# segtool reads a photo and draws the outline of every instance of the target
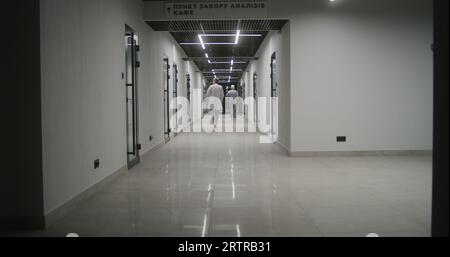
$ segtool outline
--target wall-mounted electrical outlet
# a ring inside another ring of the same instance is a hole
[[[338,136],[337,138],[337,142],[347,142],[347,137],[345,136]]]
[[[100,160],[98,159],[94,161],[94,169],[98,169],[100,166]]]
[[[154,137],[152,136],[150,136],[149,139],[150,142],[153,141]]]

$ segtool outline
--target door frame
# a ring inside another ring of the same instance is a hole
[[[271,105],[270,103],[271,109],[271,137],[275,144],[275,140],[276,141],[274,137],[277,136],[278,131],[275,131],[275,121],[277,118],[278,120],[278,114],[275,120],[274,114],[275,114],[275,110],[278,110],[278,106],[275,106],[274,99],[274,98],[278,96],[278,87],[276,78],[277,70],[277,65],[276,67],[277,60],[277,56],[276,52],[274,52],[271,57],[270,68],[271,89]],[[275,66],[274,68],[274,64],[275,62]]]
[[[188,110],[189,118],[188,123],[192,123],[192,118],[193,120],[192,114],[193,116],[192,107],[192,90],[191,79],[191,75],[192,74],[188,73],[186,75],[186,92],[188,103]]]
[[[139,143],[139,131],[138,88],[138,68],[140,67],[140,63],[138,59],[138,53],[140,49],[138,42],[136,42],[135,37],[137,34],[135,30],[129,26],[125,24],[125,36],[126,40],[125,53],[125,72],[124,76],[125,82],[126,110],[126,125],[127,151],[127,165],[129,170],[140,163],[140,153],[141,147]],[[133,140],[133,148],[130,152],[129,145],[130,132],[129,123],[129,109],[128,101],[130,101],[129,96],[129,88],[131,87],[132,100],[132,108],[131,112]],[[131,84],[129,84],[127,79],[128,77],[127,57],[128,39],[126,39],[132,37],[131,44],[132,51],[131,56],[131,62],[132,66],[131,77]],[[134,155],[134,158],[129,157]]]
[[[170,117],[170,81],[171,77],[170,72],[171,68],[169,58],[165,56],[163,60],[164,64],[163,68],[165,77],[162,79],[164,79],[163,92],[163,105],[164,115],[163,113],[164,119],[164,137],[165,143],[169,142],[171,139]]]
[[[173,87],[173,101],[174,105],[173,114],[175,122],[173,125],[173,136],[176,137],[178,136],[178,123],[179,125],[178,116],[178,100],[177,102],[178,93],[179,79],[178,77],[179,73],[178,64],[174,62],[173,65],[173,81],[172,79]]]
[[[254,123],[255,121],[258,126],[259,121],[258,116],[258,104],[257,87],[257,80],[258,76],[256,70],[253,74],[253,82],[252,80],[253,86],[253,90],[254,106]]]

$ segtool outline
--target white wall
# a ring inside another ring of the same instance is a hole
[[[259,59],[251,62],[244,74],[244,79],[247,85],[246,94],[248,96],[253,96],[253,76],[256,71],[257,77],[257,81],[256,85],[257,97],[271,97],[271,70],[270,66],[271,62],[272,54],[276,52],[277,60],[277,77],[279,102],[278,107],[278,114],[277,116],[279,129],[278,130],[278,143],[287,149],[290,149],[290,79],[291,75],[290,64],[290,26],[288,23],[280,32],[270,32],[261,45],[256,55]],[[268,116],[265,123],[270,122],[270,118]]]
[[[138,0],[41,0],[41,25],[43,144],[45,214],[48,214],[85,190],[126,165],[126,124],[125,83],[120,76],[125,69],[125,45],[124,40],[125,24],[129,25],[137,32],[141,49],[139,56],[141,67],[138,72],[139,110],[139,140],[143,147],[141,153],[143,154],[163,141],[163,54],[167,55],[171,63],[176,62],[179,66],[179,96],[186,96],[186,72],[192,72],[196,69],[191,63],[183,62],[184,53],[174,42],[168,33],[155,32],[142,21],[142,2]],[[98,158],[102,161],[100,169],[93,170],[93,161]],[[153,141],[148,140],[150,136],[154,137]]]
[[[295,13],[283,11],[291,17],[291,91],[292,95],[291,104],[291,151],[297,151],[422,150],[432,150],[433,85],[432,62],[432,52],[430,48],[432,41],[432,16],[431,1],[420,0],[414,1],[403,1],[337,0],[334,4],[327,1],[298,1],[295,7],[290,6]],[[347,136],[349,141],[344,144],[336,144],[336,136]]]

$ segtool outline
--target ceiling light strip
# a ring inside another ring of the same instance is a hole
[[[235,43],[223,42],[208,43],[204,43],[203,41],[203,44],[201,43],[197,43],[193,42],[193,43],[184,42],[182,43],[178,43],[181,45],[202,45],[202,48],[203,47],[207,45],[235,45]]]
[[[200,41],[201,45],[204,50],[206,50],[206,49],[203,39],[201,35],[198,36],[198,37]]]
[[[202,34],[199,36],[204,37],[235,37],[238,35],[236,34]],[[239,31],[239,36],[242,37],[262,37],[262,34],[240,34],[240,32]]]
[[[231,62],[209,62],[212,64],[231,64]],[[247,62],[240,62],[234,61],[234,64],[247,64]]]
[[[239,29],[236,34],[236,38],[235,42],[236,46],[239,42],[241,32]]]

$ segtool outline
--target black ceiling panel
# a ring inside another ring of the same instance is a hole
[[[205,57],[204,54],[207,53],[211,58],[218,57],[237,57],[241,56],[246,57],[253,57],[256,53],[260,45],[266,37],[268,33],[263,31],[259,33],[244,31],[240,33],[247,35],[253,34],[259,36],[245,37],[240,37],[239,44],[234,45],[236,32],[229,32],[221,31],[219,32],[213,32],[214,34],[219,33],[222,35],[228,35],[230,36],[214,37],[203,37],[204,42],[206,45],[206,50],[202,49],[197,33],[187,32],[173,32],[171,33],[174,38],[181,46],[189,57]],[[227,43],[230,45],[209,45],[209,43]],[[212,34],[208,31],[203,34]]]
[[[185,52],[189,60],[193,60],[207,79],[214,78],[213,70],[217,76],[224,79],[225,84],[230,75],[232,79],[232,83],[237,83],[242,76],[250,61],[256,58],[256,54],[261,44],[270,32],[280,30],[286,24],[287,20],[183,20],[178,21],[147,21],[148,25],[156,31],[168,31]],[[240,32],[239,43],[235,44],[236,40],[236,36],[238,29]],[[202,47],[199,35],[203,35],[202,39],[206,49]],[[232,59],[234,63],[232,73],[230,70]],[[209,59],[204,54],[208,54]]]
[[[238,29],[245,31],[266,31],[281,30],[284,25],[286,24],[287,20],[179,20],[175,21],[146,21],[155,31],[168,31],[173,32],[178,31],[191,32],[214,31],[235,31]]]

